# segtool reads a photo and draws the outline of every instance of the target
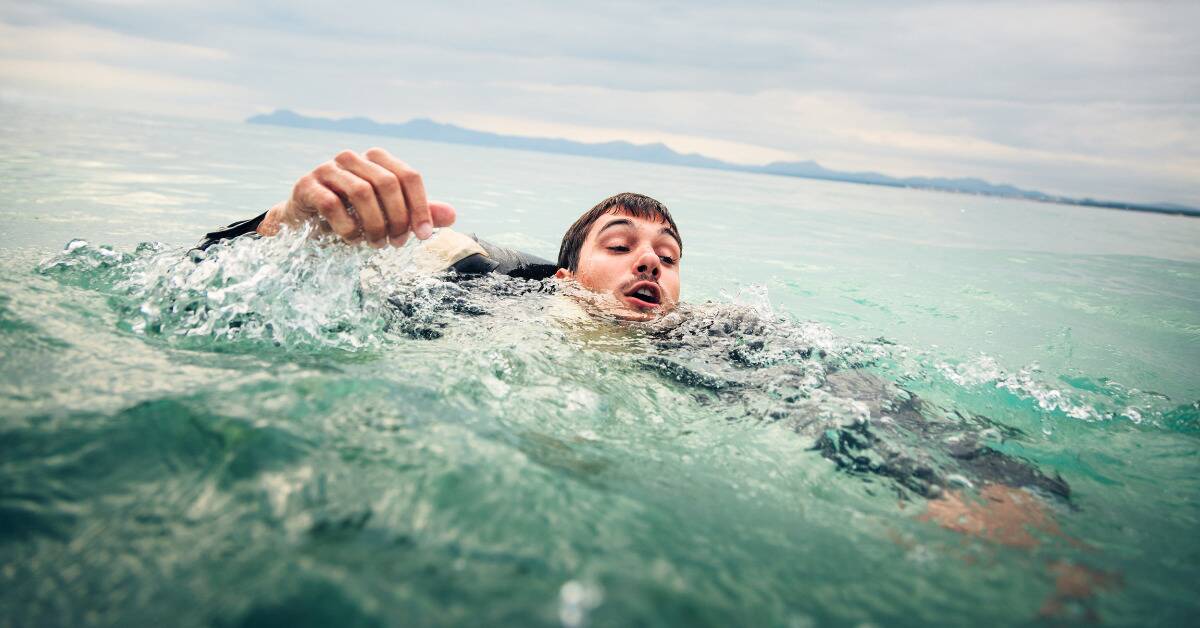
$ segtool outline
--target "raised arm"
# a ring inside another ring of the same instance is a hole
[[[383,149],[373,147],[361,155],[350,150],[342,151],[333,159],[318,166],[297,181],[290,197],[271,208],[255,231],[264,236],[276,235],[283,225],[299,226],[310,222],[335,233],[346,242],[354,243],[365,240],[373,247],[402,246],[412,233],[421,239],[429,238],[433,228],[452,225],[456,216],[454,208],[446,203],[428,201],[422,177],[418,172]]]

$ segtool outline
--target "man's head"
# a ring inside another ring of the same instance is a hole
[[[681,242],[678,230],[667,208],[656,200],[640,194],[622,193],[606,199],[581,216],[567,231],[560,247],[557,277],[574,279],[587,290],[606,295],[610,294],[616,299],[621,315],[629,315],[633,318],[647,318],[674,308],[679,299]]]

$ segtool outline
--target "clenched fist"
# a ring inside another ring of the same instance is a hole
[[[423,181],[419,173],[381,148],[371,148],[361,155],[349,150],[341,152],[332,160],[320,165],[297,181],[289,199],[271,208],[258,228],[260,234],[268,236],[276,234],[283,225],[297,227],[308,222],[315,222],[323,228],[334,232],[345,241],[355,243],[365,239],[372,247],[381,248],[389,244],[402,246],[411,232],[421,239],[429,238],[434,227],[450,226],[457,215],[452,205],[427,200]]]

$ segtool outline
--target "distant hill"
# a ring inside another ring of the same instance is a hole
[[[828,169],[813,161],[775,162],[762,166],[736,164],[694,153],[681,154],[661,143],[638,144],[622,141],[587,143],[561,139],[504,135],[474,130],[421,118],[398,124],[382,123],[363,117],[333,119],[304,116],[288,110],[278,110],[272,113],[256,115],[247,119],[247,123],[397,137],[402,138],[634,161],[857,183],[1006,197],[1107,208],[1200,216],[1200,209],[1171,203],[1149,204],[1061,197],[1004,184],[993,184],[977,178],[895,177],[873,172],[843,172]]]

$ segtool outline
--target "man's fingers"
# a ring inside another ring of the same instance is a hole
[[[371,183],[333,162],[328,162],[314,170],[314,174],[320,182],[348,201],[353,207],[364,237],[374,246],[382,246],[387,232],[387,225],[383,210],[379,207],[374,188]],[[353,239],[353,234],[349,237],[338,229],[339,235],[348,240]]]
[[[410,223],[408,206],[399,179],[391,171],[348,150],[341,153],[334,159],[338,165],[357,176],[369,182],[372,186],[385,219],[385,230],[382,238],[399,236],[408,232]]]
[[[333,160],[319,166],[297,182],[286,212],[290,220],[306,220],[318,213],[338,236],[351,243],[365,238],[376,248],[390,242],[394,246],[402,246],[411,233],[423,239],[428,238],[435,227],[447,227],[456,220],[456,209],[446,203],[428,201],[420,173],[382,149],[372,148],[363,155],[344,150]]]
[[[344,204],[337,194],[318,181],[317,177],[309,175],[303,178],[297,183],[294,191],[293,198],[299,211],[306,215],[319,214],[339,236],[349,239],[358,235],[358,225],[346,210]]]
[[[418,238],[425,239],[432,235],[433,222],[422,179],[419,173],[381,148],[372,148],[364,153],[367,159],[391,172],[399,180],[409,212],[409,227]],[[392,230],[392,236],[402,235]]]

